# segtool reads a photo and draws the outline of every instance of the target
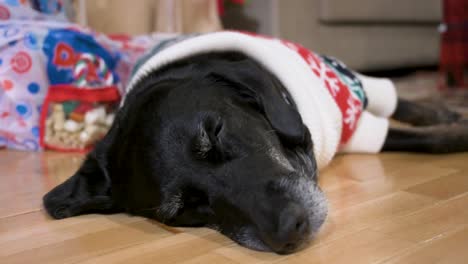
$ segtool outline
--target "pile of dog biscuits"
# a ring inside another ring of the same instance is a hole
[[[109,129],[114,119],[115,115],[110,105],[85,103],[76,101],[66,101],[59,103],[52,103],[50,107],[51,111],[46,120],[45,125],[45,133],[44,141],[48,147],[55,147],[63,149],[71,149],[76,150],[85,149],[91,146],[105,135]]]

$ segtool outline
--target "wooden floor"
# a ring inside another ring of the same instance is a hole
[[[321,185],[329,198],[330,214],[317,240],[307,249],[296,254],[286,256],[257,252],[242,248],[216,232],[204,228],[194,229],[170,228],[142,218],[123,215],[88,215],[59,221],[51,220],[41,208],[41,198],[44,193],[67,178],[79,166],[82,156],[74,154],[12,152],[3,150],[0,154],[0,263],[241,263],[448,263],[468,263],[468,153],[442,156],[398,154],[366,155],[352,155],[337,157],[331,166],[321,174]]]

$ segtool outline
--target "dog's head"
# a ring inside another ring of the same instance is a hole
[[[45,196],[44,201],[47,211],[57,219],[87,213],[110,213],[122,211],[156,219],[168,225],[183,226],[206,226],[218,230],[244,246],[259,250],[270,250],[280,253],[290,253],[306,245],[317,231],[326,217],[326,201],[317,184],[317,171],[309,131],[304,125],[293,101],[280,82],[255,62],[238,54],[233,53],[198,56],[170,66],[154,73],[140,81],[128,95],[110,131],[88,156],[82,166],[74,176]]]

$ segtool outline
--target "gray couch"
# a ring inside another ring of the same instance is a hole
[[[249,0],[241,11],[245,13],[240,16],[228,12],[224,23],[227,28],[237,28],[256,31],[262,33],[296,41],[313,50],[339,58],[351,67],[360,70],[377,70],[408,67],[436,65],[438,61],[440,37],[437,28],[441,20],[442,6],[441,0]],[[243,16],[255,23],[242,23]]]

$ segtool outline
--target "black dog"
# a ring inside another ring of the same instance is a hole
[[[121,212],[148,217],[173,226],[204,226],[216,229],[240,244],[253,249],[277,252],[281,254],[293,252],[305,246],[314,236],[326,218],[327,211],[326,200],[317,184],[317,166],[312,149],[314,143],[297,110],[295,103],[279,80],[255,61],[242,54],[233,52],[220,52],[193,56],[162,68],[142,79],[128,95],[110,131],[88,156],[76,174],[44,196],[44,205],[50,215],[57,219],[90,213],[114,213]],[[442,153],[468,150],[468,125],[459,122],[450,128],[442,126],[390,129],[383,150],[416,151]],[[455,122],[461,118],[458,114],[399,100],[394,118],[420,127]]]

